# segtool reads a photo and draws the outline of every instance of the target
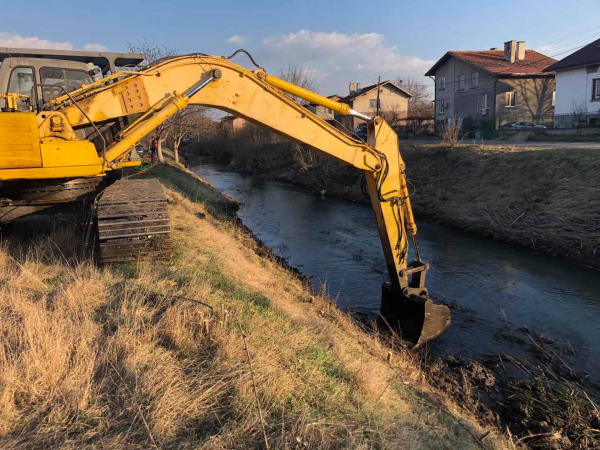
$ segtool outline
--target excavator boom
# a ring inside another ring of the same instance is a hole
[[[405,165],[399,152],[397,134],[380,116],[372,118],[351,110],[347,105],[333,101],[267,74],[262,68],[250,70],[232,62],[229,58],[195,54],[166,60],[144,71],[118,73],[63,95],[45,104],[36,115],[42,142],[52,142],[52,146],[60,149],[66,143],[90,143],[72,138],[78,129],[92,126],[98,129],[116,119],[136,118],[119,132],[113,142],[103,146],[101,152],[85,156],[77,155],[77,164],[66,163],[72,176],[82,176],[82,167],[86,167],[85,177],[96,170],[95,176],[101,176],[126,164],[132,149],[137,142],[176,113],[190,105],[200,105],[223,110],[273,131],[329,157],[363,171],[376,218],[390,280],[383,288],[382,314],[401,326],[402,336],[417,346],[441,334],[449,324],[450,314],[447,307],[433,304],[425,287],[425,276],[428,266],[420,260],[416,246],[417,227],[414,221],[405,175]],[[285,92],[344,114],[350,114],[367,120],[368,138],[366,143],[346,135],[291,99]],[[10,177],[51,178],[47,167],[4,169],[0,164],[0,181]],[[409,242],[413,242],[416,260],[409,263]],[[64,135],[64,142],[50,139]]]

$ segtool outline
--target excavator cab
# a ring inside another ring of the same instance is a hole
[[[104,148],[126,124],[126,119],[116,118],[97,125],[86,123],[74,129],[59,113],[44,113],[41,108],[43,104],[95,82],[103,75],[117,71],[117,67],[138,65],[143,60],[143,56],[130,54],[10,48],[0,48],[0,222],[5,224],[29,215],[62,210],[65,204],[93,199],[99,186],[112,174],[103,174],[101,157]],[[101,128],[102,136],[96,131]]]
[[[106,180],[124,167],[140,164],[135,146],[158,127],[190,104],[220,109],[276,132],[338,162],[362,170],[375,215],[390,280],[382,289],[382,315],[391,326],[400,330],[403,338],[417,346],[437,337],[450,324],[449,308],[432,303],[425,287],[425,276],[428,266],[420,260],[416,243],[417,228],[413,217],[403,161],[399,151],[398,136],[382,117],[374,117],[352,110],[350,106],[319,95],[268,74],[246,50],[240,49],[228,57],[193,54],[158,61],[155,65],[140,71],[116,70],[120,67],[139,64],[145,58],[141,55],[45,50],[0,49],[0,222],[9,221],[32,211],[84,200],[95,211],[101,262],[169,257],[170,253],[168,203],[159,181],[123,179],[111,184]],[[290,96],[363,120],[367,130],[367,142],[329,124],[295,101]],[[257,69],[248,69],[230,61],[239,53],[245,53]],[[412,264],[408,259],[411,238],[416,259]]]

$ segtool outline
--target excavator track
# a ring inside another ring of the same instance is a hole
[[[100,257],[101,263],[110,263],[123,261],[157,259],[168,259],[171,253],[170,227],[166,195],[160,182],[155,179],[137,179],[135,180],[120,180],[104,190],[98,202],[96,211],[97,217]]]

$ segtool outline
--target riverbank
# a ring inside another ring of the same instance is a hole
[[[0,247],[0,325],[3,351],[0,357],[0,440],[3,448],[59,446],[245,448],[264,447],[263,425],[270,447],[337,448],[341,447],[424,448],[482,448],[478,438],[488,433],[473,417],[425,380],[426,376],[408,351],[392,349],[364,330],[327,300],[308,290],[299,278],[262,253],[254,239],[235,219],[236,205],[189,172],[172,166],[156,166],[149,174],[159,178],[167,189],[175,253],[170,261],[129,263],[100,268],[83,255],[79,224],[66,218],[18,227]],[[485,448],[503,448],[510,443],[493,433],[485,438]]]
[[[401,151],[407,166],[407,175],[413,187],[412,202],[417,217],[476,233],[480,235],[576,260],[583,265],[600,269],[600,200],[597,174],[600,170],[600,151],[587,149],[533,149],[525,147],[486,147],[464,145],[449,151],[435,144],[403,145]],[[355,201],[366,201],[360,190],[360,172],[321,158],[314,158],[294,144],[278,143],[255,149],[246,149],[232,153],[231,168],[261,178],[288,181],[317,193],[323,191]]]

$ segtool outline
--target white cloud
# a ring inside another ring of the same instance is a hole
[[[68,42],[60,42],[52,41],[35,37],[28,37],[13,33],[5,32],[0,32],[0,46],[5,47],[28,48],[45,49],[68,50],[73,50],[73,45]]]
[[[108,50],[109,49],[105,46],[100,44],[86,44],[85,46],[84,44],[83,50],[88,51],[103,52]]]
[[[397,46],[386,45],[384,35],[377,33],[359,33],[347,34],[335,32],[330,33],[302,30],[298,32],[263,38],[260,59],[273,68],[278,68],[289,64],[298,65],[317,70],[315,74],[317,83],[321,85],[323,93],[339,92],[344,93],[349,81],[356,81],[365,84],[375,83],[378,75],[385,79],[392,79],[398,76],[422,76],[436,62],[432,60],[425,60],[413,55],[402,54]],[[424,77],[424,83],[431,82]]]
[[[74,45],[69,42],[61,42],[44,39],[34,36],[23,36],[15,33],[7,32],[0,32],[0,47],[26,48],[35,49],[69,50],[74,50]],[[92,51],[106,51],[108,48],[102,45],[90,43],[83,46],[83,50]]]
[[[241,44],[245,42],[246,42],[247,38],[243,36],[239,35],[234,35],[226,39],[227,42],[235,44]]]

